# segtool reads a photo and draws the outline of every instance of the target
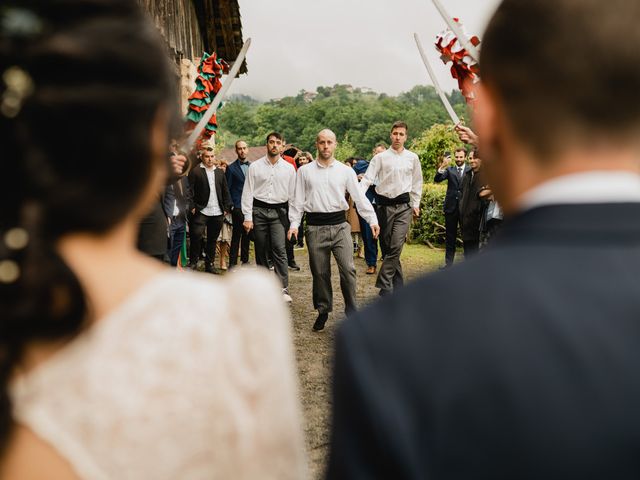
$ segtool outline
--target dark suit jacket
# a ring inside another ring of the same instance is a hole
[[[442,173],[436,172],[434,180],[437,183],[447,180],[448,181],[446,194],[443,207],[445,214],[457,213],[459,209],[459,203],[462,193],[462,179],[464,175],[470,168],[467,163],[465,164],[462,178],[457,175],[457,167],[450,166]]]
[[[189,184],[187,177],[183,177],[168,185],[165,189],[162,200],[164,213],[166,217],[173,217],[173,209],[174,201],[176,202],[179,212],[177,218],[174,219],[172,225],[177,226],[181,226],[185,224],[188,210],[191,203]],[[181,188],[177,185],[180,184]]]
[[[241,165],[239,160],[237,160],[228,166],[226,174],[226,178],[231,198],[234,208],[241,209],[241,201],[242,193],[245,181],[245,175],[242,170]]]
[[[542,206],[506,222],[486,252],[442,272],[421,279],[343,322],[337,335],[334,382],[334,417],[328,479],[343,479],[623,479],[640,478],[640,221],[640,204]],[[455,291],[461,296],[455,309],[448,300]]]
[[[205,169],[199,165],[192,169],[188,176],[191,204],[190,209],[195,208],[198,212],[207,206],[210,195],[210,189]],[[233,207],[225,175],[222,170],[215,168],[214,175],[216,194],[220,207],[225,212],[230,212]]]
[[[487,202],[480,199],[479,195],[480,189],[484,185],[482,172],[473,173],[470,167],[464,175],[462,186],[462,195],[459,203],[462,237],[464,241],[475,240],[479,240],[481,219],[485,209]]]

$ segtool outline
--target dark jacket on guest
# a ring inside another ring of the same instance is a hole
[[[245,181],[245,175],[242,169],[240,160],[236,160],[227,167],[226,178],[231,198],[234,208],[241,209],[241,201],[242,193]]]
[[[470,167],[464,175],[462,186],[462,195],[459,203],[462,235],[463,241],[475,240],[479,240],[480,225],[483,213],[487,203],[479,197],[480,189],[484,186],[481,171],[475,173]]]
[[[441,272],[424,277],[341,322],[336,337],[333,415],[328,479],[450,479],[587,480],[640,478],[640,281],[640,221],[640,203],[544,205],[507,220],[484,253]],[[454,309],[449,300],[457,295]]]
[[[205,208],[208,203],[210,195],[210,189],[208,179],[204,168],[199,165],[192,169],[188,176],[189,186],[189,192],[191,203],[189,210],[195,208],[197,212]],[[216,193],[219,205],[223,212],[230,212],[233,207],[225,175],[221,169],[216,168],[214,171],[214,177]]]
[[[434,180],[437,183],[448,180],[446,196],[445,197],[443,208],[445,214],[457,213],[459,208],[459,201],[462,195],[462,181],[465,173],[471,168],[465,163],[462,177],[458,176],[457,167],[452,166],[447,168],[443,173],[437,172],[436,173]]]
[[[172,225],[179,226],[186,224],[187,214],[191,203],[188,177],[182,177],[170,184],[166,188],[162,200],[164,213],[166,217],[172,218]],[[175,200],[178,210],[178,215],[174,218],[174,202]]]

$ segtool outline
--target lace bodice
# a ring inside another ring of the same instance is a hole
[[[11,388],[15,420],[31,429],[69,461],[81,478],[94,480],[113,479],[159,480],[234,479],[297,479],[305,477],[304,451],[291,342],[289,318],[274,280],[256,272],[237,272],[222,281],[201,275],[171,271],[161,274],[36,369],[14,381]]]

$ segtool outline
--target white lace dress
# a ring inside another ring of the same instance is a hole
[[[93,480],[300,479],[307,475],[289,318],[274,280],[256,272],[237,272],[221,281],[209,276],[171,271],[157,276],[118,307],[29,374],[19,377],[11,386],[15,420],[31,429],[69,461],[81,478]]]

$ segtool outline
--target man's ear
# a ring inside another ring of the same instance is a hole
[[[497,133],[497,101],[495,95],[483,84],[476,86],[476,103],[474,111],[474,119],[473,123],[475,132],[478,136],[481,150],[486,150],[487,147],[495,144]]]

